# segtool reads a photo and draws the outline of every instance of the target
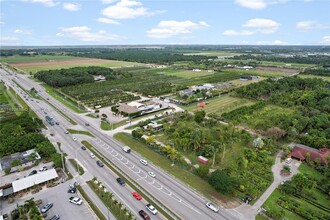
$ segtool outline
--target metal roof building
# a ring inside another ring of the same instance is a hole
[[[13,192],[15,193],[20,191],[31,187],[50,180],[54,179],[58,177],[58,175],[55,169],[51,169],[34,175],[25,177],[25,178],[18,180],[12,182]]]

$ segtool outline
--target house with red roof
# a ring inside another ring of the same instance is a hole
[[[304,161],[309,154],[309,156],[311,161],[316,161],[317,157],[319,160],[321,165],[327,165],[328,163],[328,162],[327,158],[330,157],[330,149],[326,148],[317,149],[309,147],[304,145],[299,144],[295,144],[292,146],[294,146],[290,154],[292,158],[294,158]]]

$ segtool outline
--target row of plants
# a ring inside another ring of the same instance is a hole
[[[92,189],[98,196],[105,205],[117,219],[129,220],[136,219],[131,211],[130,211],[120,202],[114,198],[114,194],[108,191],[104,185],[94,177],[92,180],[87,182],[88,184]]]
[[[39,210],[35,201],[34,201],[32,197],[31,199],[25,201],[23,205],[17,205],[16,209],[15,209],[11,212],[11,216],[12,220],[29,220],[27,219],[34,220],[40,220],[44,219],[41,214]]]

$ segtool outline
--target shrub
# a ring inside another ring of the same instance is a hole
[[[11,170],[11,168],[7,168],[6,170],[5,168],[5,173],[6,175],[10,174]]]

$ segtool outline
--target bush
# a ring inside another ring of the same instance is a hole
[[[10,174],[11,170],[11,168],[7,168],[6,170],[5,168],[5,173],[6,175]]]
[[[209,172],[209,166],[203,165],[199,166],[199,167],[195,169],[194,173],[198,176],[204,179],[208,174]]]

